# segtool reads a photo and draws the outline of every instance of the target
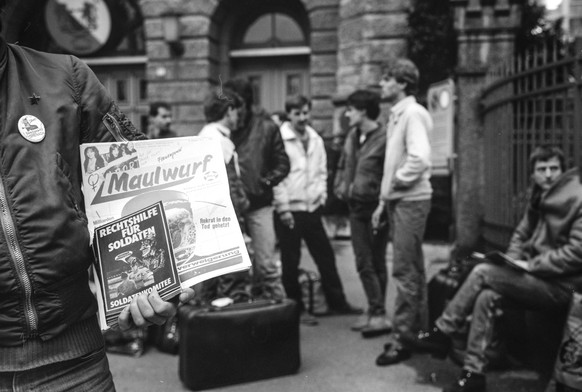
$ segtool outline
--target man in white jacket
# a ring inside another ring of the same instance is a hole
[[[392,280],[396,288],[396,295],[393,315],[394,341],[385,346],[385,350],[375,363],[381,366],[394,364],[410,357],[410,350],[404,345],[408,341],[414,341],[417,334],[428,327],[427,290],[422,244],[426,222],[430,210],[432,191],[430,176],[431,163],[430,158],[431,150],[429,136],[433,128],[433,122],[427,110],[417,102],[413,95],[416,91],[419,77],[418,68],[409,59],[398,59],[385,72],[380,82],[383,97],[392,104],[387,130],[386,152],[379,204],[372,216],[372,226],[378,225],[381,213],[387,208],[392,233],[393,255]]]
[[[335,256],[321,220],[321,208],[325,203],[327,196],[327,160],[323,141],[316,131],[308,125],[311,107],[310,101],[305,96],[293,96],[286,101],[285,108],[289,121],[282,124],[281,133],[286,152],[289,157],[291,169],[288,176],[274,188],[274,202],[276,211],[275,226],[279,241],[281,255],[283,284],[288,297],[296,301],[302,311],[301,322],[307,325],[317,325],[317,320],[305,311],[298,279],[298,269],[301,257],[301,243],[303,239],[320,272],[322,286],[331,314],[361,314],[362,310],[353,307],[347,302],[336,266]]]

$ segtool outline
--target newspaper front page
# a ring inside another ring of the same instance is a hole
[[[171,243],[169,230],[162,202],[158,202],[153,205],[99,227],[95,232],[93,245],[99,261],[95,271],[100,283],[100,294],[97,298],[99,306],[100,325],[116,328],[118,316],[125,307],[130,304],[133,298],[143,293],[149,293],[156,289],[161,298],[167,300],[180,293],[181,288]]]
[[[193,136],[176,138],[138,141],[123,143],[93,143],[80,145],[85,205],[90,232],[93,236],[95,229],[161,201],[165,211],[181,287],[188,287],[213,277],[250,268],[251,263],[230,197],[228,180],[219,142],[210,138]]]

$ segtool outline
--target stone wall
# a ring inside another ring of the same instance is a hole
[[[144,21],[146,43],[148,94],[150,101],[162,100],[170,103],[173,109],[174,121],[173,128],[181,135],[193,135],[205,124],[201,105],[210,86],[209,76],[212,72],[213,66],[218,55],[216,45],[212,44],[209,35],[212,14],[219,1],[215,0],[198,0],[194,1],[180,0],[140,0]],[[181,32],[181,39],[184,46],[184,53],[180,56],[173,56],[168,45],[163,39],[162,15],[169,12],[180,13]]]
[[[183,135],[194,134],[204,122],[201,106],[202,101],[210,86],[218,83],[218,74],[224,80],[229,77],[228,44],[227,39],[239,13],[244,12],[243,3],[230,0],[139,0],[145,20],[148,90],[150,100],[165,100],[171,102],[174,112],[176,130]],[[380,74],[380,67],[383,62],[406,53],[406,17],[410,0],[368,0],[362,1],[340,0],[296,0],[301,2],[307,14],[310,32],[310,94],[313,101],[313,125],[325,136],[331,136],[335,129],[333,97],[349,95],[356,88],[376,87]],[[173,57],[162,35],[162,16],[169,12],[179,13],[185,52],[181,57]]]

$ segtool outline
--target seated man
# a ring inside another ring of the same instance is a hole
[[[566,310],[573,291],[582,289],[582,187],[579,169],[572,169],[564,172],[564,156],[560,149],[553,147],[538,147],[531,153],[529,162],[533,183],[530,201],[523,218],[515,230],[506,253],[527,269],[527,272],[485,262],[476,266],[436,322],[436,327],[430,332],[420,333],[417,340],[410,344],[417,350],[430,352],[439,357],[445,357],[451,345],[450,336],[461,330],[468,317],[472,316],[462,374],[446,391],[466,392],[485,391],[485,371],[488,363],[485,353],[491,342],[501,300],[504,304],[531,310]],[[377,361],[390,360],[381,355]]]

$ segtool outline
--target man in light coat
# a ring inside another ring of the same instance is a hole
[[[285,107],[289,120],[281,126],[281,134],[291,167],[289,174],[281,183],[274,188],[275,227],[279,240],[281,255],[283,284],[288,297],[296,301],[302,311],[301,322],[307,325],[317,325],[317,320],[305,311],[298,279],[298,269],[301,257],[301,240],[303,239],[319,270],[321,277],[322,287],[331,313],[340,314],[361,314],[362,310],[353,307],[347,302],[336,266],[335,256],[321,219],[321,208],[325,203],[327,196],[327,160],[323,141],[316,131],[308,125],[311,107],[310,101],[305,96],[293,96],[286,101]]]
[[[398,59],[386,70],[380,82],[383,97],[392,104],[387,130],[387,140],[384,167],[379,204],[372,216],[372,226],[378,226],[383,212],[387,209],[392,232],[393,256],[392,280],[396,288],[396,294],[393,317],[394,340],[385,354],[376,364],[387,365],[400,362],[410,356],[410,352],[402,343],[414,339],[419,331],[426,329],[428,325],[427,290],[422,244],[427,219],[431,204],[432,189],[430,181],[430,161],[431,147],[429,141],[429,136],[433,128],[433,122],[427,110],[417,102],[413,95],[417,88],[419,73],[417,67],[409,59]]]

